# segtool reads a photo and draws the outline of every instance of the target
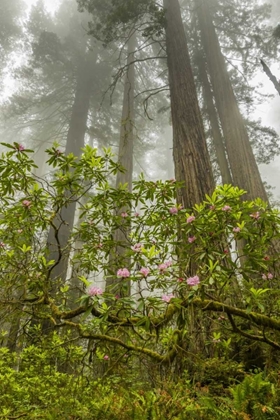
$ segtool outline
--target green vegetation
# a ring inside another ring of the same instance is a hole
[[[277,373],[277,353],[280,349],[279,292],[278,285],[279,267],[277,249],[279,238],[279,213],[260,200],[242,201],[243,191],[228,185],[217,187],[214,193],[192,209],[184,209],[174,201],[179,183],[173,180],[148,182],[142,177],[134,185],[131,194],[123,184],[117,189],[109,187],[108,180],[121,167],[112,160],[110,149],[98,156],[96,150],[86,146],[79,160],[70,153],[67,157],[55,146],[47,151],[52,174],[48,181],[32,175],[35,165],[28,150],[16,142],[0,157],[1,235],[0,262],[2,339],[0,381],[0,418],[89,419],[276,419],[280,416],[279,385]],[[51,227],[59,239],[57,223],[61,210],[74,201],[79,208],[80,221],[72,233],[65,249],[61,249],[59,241],[51,244],[46,240]],[[114,255],[113,263],[108,257],[116,245],[113,232],[127,225],[131,226],[129,236],[120,244],[124,249],[121,255]],[[69,254],[70,275],[64,285],[59,278],[53,280],[52,272],[58,261]],[[108,275],[117,277],[120,296],[112,290],[103,288]],[[114,206],[127,208],[121,215],[115,213]],[[131,285],[131,296],[125,293],[128,280]],[[50,249],[58,260],[49,260]],[[243,240],[242,254],[236,250]]]

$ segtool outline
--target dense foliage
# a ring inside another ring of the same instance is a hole
[[[16,142],[0,159],[1,234],[1,306],[2,342],[18,354],[2,349],[1,382],[1,401],[2,419],[21,414],[30,418],[99,418],[101,411],[109,418],[159,418],[166,409],[165,418],[214,418],[249,418],[275,418],[279,405],[275,393],[276,382],[271,369],[276,361],[275,351],[280,349],[279,335],[280,325],[279,320],[278,257],[275,251],[279,238],[279,213],[258,199],[253,202],[242,201],[243,191],[231,186],[218,187],[213,195],[191,209],[184,209],[177,205],[175,198],[178,184],[175,180],[148,182],[141,178],[135,183],[131,194],[123,184],[117,190],[109,186],[108,179],[120,169],[107,149],[100,157],[96,150],[86,146],[79,161],[71,154],[66,156],[55,146],[47,151],[52,172],[47,181],[33,175],[35,166],[29,151]],[[55,217],[59,217],[61,209],[74,200],[79,204],[80,219],[66,249],[61,249],[59,242],[51,244],[57,248],[58,261],[48,260],[49,248],[46,237]],[[51,281],[53,267],[70,252],[72,271],[66,284]],[[104,290],[104,279],[109,275],[117,276],[121,293],[117,296],[113,290]],[[114,243],[113,232],[124,227],[131,225],[129,237],[121,244]],[[116,245],[125,247],[125,252],[108,259]],[[265,367],[270,376],[245,374]],[[125,295],[128,280],[132,286],[131,297]],[[115,207],[127,209],[122,214],[115,214]],[[19,328],[14,335],[13,327],[17,322]],[[242,254],[236,251],[242,242]],[[171,379],[179,382],[174,389]]]

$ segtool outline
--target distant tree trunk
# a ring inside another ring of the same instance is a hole
[[[196,7],[203,46],[208,66],[209,73],[217,107],[223,131],[227,153],[229,161],[234,185],[247,191],[245,199],[254,199],[258,197],[268,202],[267,195],[263,185],[249,139],[244,120],[240,112],[227,70],[225,61],[221,51],[219,41],[213,23],[209,4],[209,0],[196,0]]]
[[[67,154],[72,153],[78,157],[81,155],[81,148],[84,147],[84,141],[87,125],[87,121],[90,103],[90,99],[92,91],[93,71],[94,71],[93,62],[95,63],[96,57],[87,57],[80,65],[78,71],[76,92],[67,137],[65,153]],[[76,204],[73,200],[73,202],[62,208],[55,221],[57,232],[51,227],[48,239],[48,248],[50,252],[49,256],[50,260],[59,261],[52,271],[52,279],[60,278],[64,284],[67,275],[69,252],[68,242],[73,228],[75,214]],[[55,237],[56,232],[59,242],[59,246]]]
[[[119,148],[118,157],[118,161],[125,170],[125,172],[118,172],[116,180],[116,188],[118,188],[120,184],[127,184],[128,191],[132,191],[133,157],[134,129],[134,103],[135,81],[135,67],[133,63],[135,56],[134,54],[136,46],[136,33],[134,32],[130,37],[128,43],[127,69],[125,78],[122,115],[121,123]],[[130,230],[130,227],[124,227],[115,231],[114,239],[118,244],[111,254],[110,259],[110,268],[113,270],[129,265],[129,261],[124,256],[125,247]],[[116,283],[116,275],[107,277],[106,287],[109,291],[120,294],[121,296],[130,295],[130,282],[128,281],[120,283],[119,279]],[[117,215],[127,211],[127,208],[116,209]]]
[[[135,82],[135,65],[131,64],[135,59],[134,53],[136,46],[136,35],[134,32],[130,37],[128,43],[128,48],[127,69],[124,90],[123,104],[119,146],[118,161],[126,171],[124,172],[118,172],[116,182],[116,188],[121,184],[128,183],[128,190],[132,192],[133,153],[134,129],[134,104]]]
[[[200,56],[197,62],[198,66],[199,74],[202,84],[206,109],[208,115],[211,128],[212,132],[213,144],[215,149],[217,160],[221,174],[223,184],[232,184],[232,177],[230,172],[229,163],[226,154],[224,142],[219,123],[217,112],[214,101],[214,99],[210,83],[209,81],[204,59]]]
[[[200,202],[205,198],[205,194],[211,194],[214,188],[214,183],[210,161],[208,153],[202,119],[199,107],[195,85],[189,57],[188,47],[181,16],[180,8],[178,0],[164,0],[164,6],[166,10],[166,34],[167,56],[171,102],[171,109],[173,129],[173,150],[175,169],[175,176],[177,181],[184,181],[185,186],[180,190],[178,200],[185,207],[191,207]]]

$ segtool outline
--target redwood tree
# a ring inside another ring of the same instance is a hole
[[[218,112],[222,127],[228,157],[232,174],[233,184],[247,191],[245,199],[253,199],[259,197],[268,202],[267,196],[252,149],[244,120],[239,109],[237,101],[233,90],[223,54],[222,54],[219,42],[212,19],[212,10],[208,1],[202,0],[196,0],[196,8],[200,29],[202,43],[207,62],[208,69]]]

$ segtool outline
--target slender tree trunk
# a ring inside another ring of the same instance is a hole
[[[210,161],[208,153],[202,119],[199,107],[195,85],[189,57],[188,47],[181,16],[180,8],[178,0],[164,0],[164,6],[166,10],[166,33],[167,55],[171,102],[171,109],[173,129],[173,150],[175,169],[175,176],[178,181],[184,181],[185,185],[180,191],[178,199],[184,207],[191,207],[200,202],[205,198],[205,194],[211,194],[214,188],[214,183]]]
[[[232,178],[226,153],[225,149],[224,140],[221,131],[212,91],[205,65],[204,59],[201,57],[199,57],[198,62],[198,66],[200,78],[202,83],[205,103],[207,112],[211,126],[213,142],[216,154],[217,160],[220,170],[223,184],[232,184]]]
[[[85,59],[80,65],[78,70],[76,91],[67,138],[65,153],[67,154],[72,153],[78,157],[81,155],[81,150],[84,145],[84,139],[86,131],[90,100],[92,90],[93,72],[93,62],[95,63],[96,58],[91,57]],[[57,216],[55,221],[55,230],[51,228],[48,239],[48,248],[50,252],[49,256],[50,260],[59,261],[52,271],[52,279],[61,278],[63,284],[66,280],[68,265],[68,260],[70,251],[68,242],[73,228],[75,214],[76,204],[73,199],[73,202],[67,204],[67,206],[63,207]]]
[[[128,47],[127,70],[125,78],[123,104],[121,124],[119,150],[118,157],[118,161],[125,170],[124,172],[118,172],[116,180],[116,188],[118,188],[120,184],[127,184],[128,191],[132,191],[133,157],[134,129],[134,103],[135,81],[135,67],[133,63],[135,58],[134,54],[136,46],[136,33],[134,32],[130,37],[128,43]],[[123,256],[126,249],[125,245],[127,244],[130,227],[125,226],[119,229],[115,232],[114,239],[117,244],[110,257],[110,267],[112,271],[125,266],[129,266],[129,260]],[[130,295],[130,282],[128,281],[124,282],[116,281],[116,275],[107,277],[106,288],[111,292],[117,293],[122,296]],[[128,211],[123,207],[116,210],[117,214]]]
[[[134,104],[135,82],[135,65],[131,64],[135,59],[134,53],[136,46],[136,35],[134,32],[129,39],[128,44],[127,70],[124,88],[123,104],[119,146],[118,161],[126,171],[124,172],[118,172],[116,182],[116,188],[121,184],[128,183],[128,190],[132,192],[133,153],[134,129]]]
[[[268,202],[267,195],[263,185],[249,139],[244,120],[240,112],[227,70],[225,61],[220,48],[219,41],[213,23],[209,4],[209,0],[196,0],[196,7],[203,46],[207,62],[216,104],[222,127],[229,161],[234,185],[247,191],[245,199],[254,199],[258,197]]]

